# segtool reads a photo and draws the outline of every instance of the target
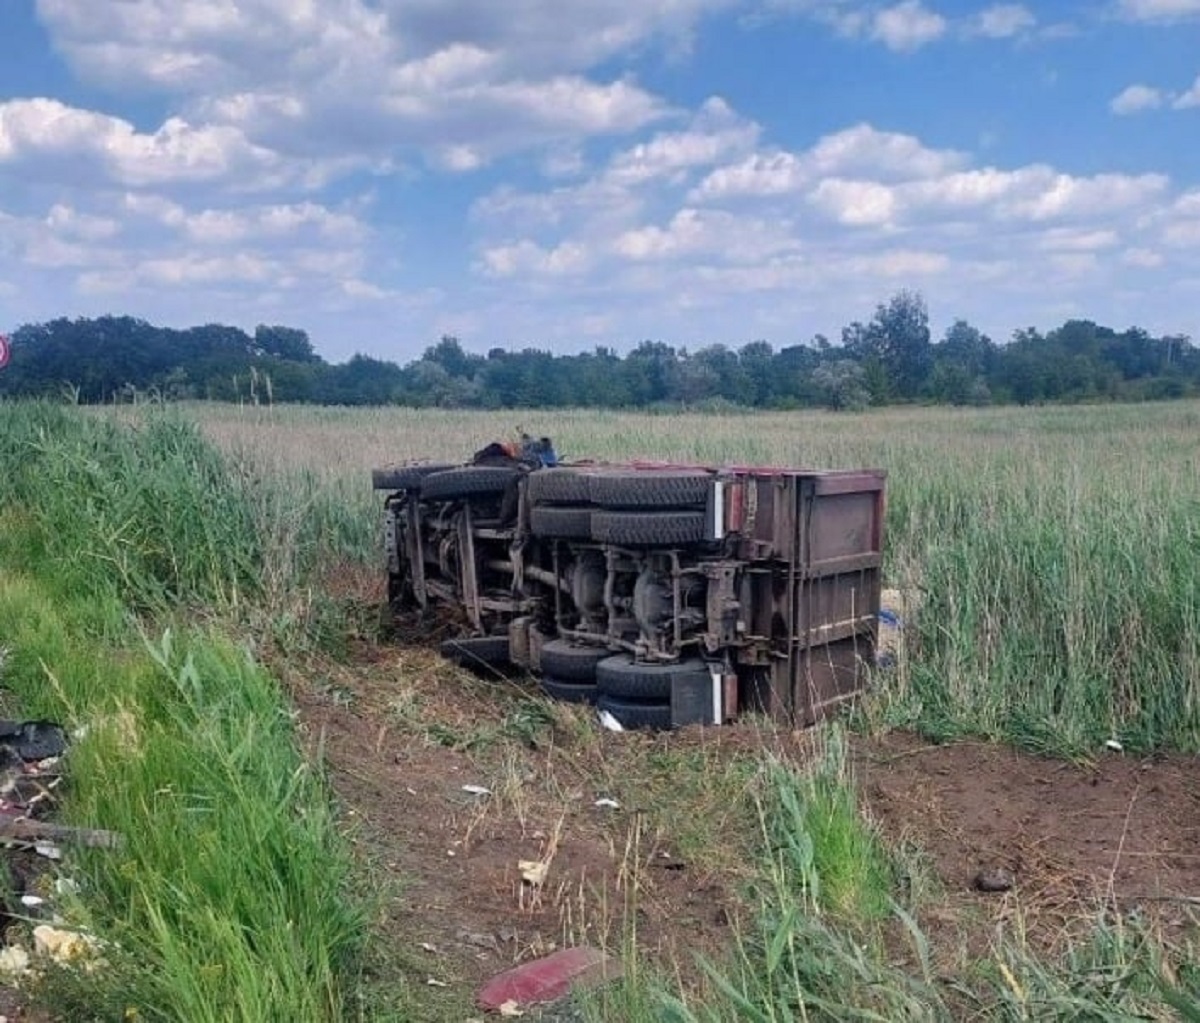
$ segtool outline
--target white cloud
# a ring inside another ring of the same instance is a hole
[[[790,235],[790,225],[735,215],[727,212],[685,207],[677,212],[664,228],[652,225],[625,232],[615,239],[611,248],[618,256],[634,261],[649,261],[703,255],[718,256],[725,262],[758,262],[782,252],[797,249],[800,243]]]
[[[791,153],[780,151],[754,153],[738,163],[716,169],[701,182],[688,198],[699,201],[714,200],[738,196],[772,196],[798,191],[809,176],[802,159]]]
[[[875,13],[871,23],[870,36],[897,52],[911,52],[942,37],[946,33],[948,24],[945,18],[923,6],[920,0],[903,0],[903,2]]]
[[[482,254],[482,269],[490,277],[508,277],[520,274],[544,275],[555,277],[577,275],[587,270],[590,264],[590,255],[583,245],[567,241],[548,250],[529,240],[524,239],[513,244],[486,248]]]
[[[714,97],[706,101],[688,129],[682,132],[660,133],[648,141],[621,152],[612,160],[608,177],[618,184],[635,184],[657,178],[674,178],[696,167],[710,166],[729,156],[752,150],[760,133],[759,126],[736,115],[724,100]]]
[[[830,178],[820,182],[811,194],[810,199],[815,205],[842,224],[853,226],[883,226],[891,223],[896,213],[896,196],[891,188],[876,182]]]
[[[1003,39],[1019,35],[1033,28],[1038,23],[1035,16],[1024,4],[1002,3],[986,8],[973,17],[968,24],[968,34],[995,39]]]
[[[256,239],[267,239],[294,236],[305,233],[321,238],[353,242],[361,240],[366,232],[364,225],[354,216],[335,212],[312,202],[234,209],[209,209],[172,221],[181,227],[190,240],[203,244],[222,245]]]
[[[1186,109],[1200,107],[1200,75],[1198,75],[1190,87],[1183,93],[1174,99],[1172,106],[1176,109]]]
[[[1119,7],[1122,14],[1133,20],[1151,22],[1171,22],[1200,16],[1200,0],[1119,0]]]
[[[121,228],[117,220],[110,217],[101,217],[81,212],[67,205],[57,203],[49,211],[45,219],[46,226],[53,232],[59,235],[87,241],[97,241],[110,238],[118,234]]]
[[[823,137],[808,150],[799,154],[778,151],[756,152],[734,164],[717,168],[698,185],[691,196],[698,200],[718,200],[738,196],[768,196],[797,192],[822,177],[869,176],[893,181],[944,174],[963,164],[966,158],[957,151],[928,149],[911,135],[881,131],[867,124],[858,124]]]
[[[97,167],[114,183],[134,186],[222,181],[234,181],[251,189],[278,186],[286,176],[281,160],[269,150],[250,144],[237,128],[218,126],[193,126],[181,118],[171,117],[153,134],[139,133],[129,121],[72,107],[53,99],[40,98],[0,102],[0,164],[20,164],[38,174],[78,181],[89,181]]]
[[[850,128],[824,136],[813,146],[808,155],[815,172],[821,174],[868,172],[891,179],[928,176],[946,172],[965,163],[964,155],[955,151],[929,149],[912,135],[878,130],[868,124],[860,123]]]
[[[235,127],[249,140],[287,156],[327,160],[354,152],[354,166],[397,159],[417,150],[440,168],[471,171],[502,154],[638,129],[668,113],[666,105],[630,80],[597,81],[583,73],[602,61],[649,44],[680,50],[697,19],[738,0],[679,0],[649,5],[636,0],[615,0],[575,6],[566,17],[556,0],[517,0],[500,6],[489,0],[186,0],[91,0],[38,0],[40,13],[57,45],[84,76],[110,85],[145,88],[176,95],[190,119]]]
[[[1161,107],[1165,101],[1165,97],[1160,89],[1141,84],[1134,84],[1127,87],[1110,101],[1110,108],[1115,114],[1126,115]]]

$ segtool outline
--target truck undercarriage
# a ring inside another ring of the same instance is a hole
[[[885,473],[875,470],[837,471],[680,465],[657,463],[577,463],[548,467],[513,459],[496,464],[450,465],[420,462],[376,470],[373,485],[387,494],[384,507],[390,605],[397,615],[449,613],[462,633],[444,648],[462,661],[512,664],[538,675],[548,695],[596,703],[627,727],[727,722],[750,709],[794,725],[810,724],[860,691],[874,650],[880,594]]]

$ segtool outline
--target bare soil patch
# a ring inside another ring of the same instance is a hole
[[[1200,757],[1174,755],[1143,758],[1101,749],[1090,764],[1075,764],[1029,755],[989,743],[969,742],[932,746],[911,735],[894,733],[856,746],[856,771],[867,808],[892,840],[910,843],[929,855],[949,914],[976,947],[994,931],[992,925],[1021,913],[1029,937],[1052,953],[1103,912],[1138,913],[1162,925],[1171,938],[1194,926],[1200,893]],[[987,894],[974,889],[979,872],[997,869],[1012,875],[1012,892]]]
[[[537,688],[526,680],[479,681],[420,647],[362,649],[354,666],[293,682],[303,729],[327,760],[338,798],[387,895],[381,938],[403,949],[411,984],[427,988],[430,1018],[462,1018],[481,982],[510,965],[583,940],[618,951],[631,940],[663,972],[690,988],[702,983],[695,955],[721,958],[750,909],[743,900],[760,834],[749,787],[764,744],[795,760],[806,756],[807,736],[746,728],[692,729],[661,735],[605,733],[586,710],[533,700]],[[893,846],[917,850],[928,872],[920,918],[945,966],[986,954],[997,923],[1020,918],[1030,937],[1051,953],[1107,905],[1125,911],[1138,906],[1175,933],[1195,924],[1195,908],[1185,900],[1200,894],[1200,759],[1178,756],[1143,759],[1103,751],[1086,767],[1040,758],[979,742],[929,746],[910,734],[853,739],[853,764],[865,808]],[[972,886],[979,870],[994,867],[1008,869],[1016,882],[1010,892],[985,895]],[[548,861],[545,884],[535,888],[522,880],[520,861]],[[463,785],[483,786],[490,794],[471,794]],[[616,808],[595,805],[599,799],[616,799]]]

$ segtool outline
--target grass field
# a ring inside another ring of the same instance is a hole
[[[933,953],[925,928],[941,909],[923,890],[922,850],[890,845],[861,809],[842,730],[816,733],[814,753],[777,755],[790,739],[772,734],[747,755],[634,744],[616,749],[528,696],[463,685],[463,705],[437,659],[401,652],[355,661],[351,646],[369,642],[380,579],[378,496],[370,490],[370,467],[410,457],[457,459],[519,428],[553,437],[562,458],[644,457],[719,463],[885,468],[889,472],[885,575],[911,611],[897,668],[879,678],[851,725],[876,736],[903,727],[936,741],[968,736],[1084,761],[1114,741],[1133,754],[1200,750],[1200,403],[993,410],[904,409],[856,415],[793,413],[700,415],[489,413],[188,405],[180,410],[216,448],[157,407],[75,411],[0,405],[0,641],[11,651],[1,679],[23,710],[92,729],[73,755],[82,775],[65,810],[81,823],[110,825],[135,838],[126,856],[91,855],[74,864],[89,882],[73,920],[111,942],[112,972],[63,978],[48,999],[68,1019],[461,1021],[471,1010],[428,984],[405,933],[371,941],[379,850],[364,857],[358,833],[333,816],[321,772],[305,754],[291,698],[326,715],[351,705],[379,738],[389,729],[431,771],[453,764],[493,780],[502,806],[525,822],[566,808],[581,771],[596,771],[623,799],[652,784],[656,803],[639,828],[671,839],[722,877],[749,921],[697,982],[637,965],[635,933],[625,930],[630,979],[584,1008],[604,1020],[979,1019],[1198,1019],[1194,946],[1081,904],[1072,942],[1049,957],[1025,937],[1018,904],[979,959]],[[544,733],[572,739],[563,775],[528,752]],[[736,843],[715,823],[726,804],[739,823]],[[628,929],[641,914],[629,904],[617,916]],[[903,874],[908,895],[897,902],[892,879]],[[386,854],[404,858],[403,828]],[[598,836],[619,854],[625,835]]]
[[[254,452],[270,470],[303,474],[296,486],[333,494],[351,516],[345,548],[372,551],[375,511],[368,485],[370,467],[413,456],[463,459],[495,437],[510,437],[519,423],[530,433],[552,435],[562,458],[647,457],[715,463],[884,468],[889,471],[886,558],[887,584],[908,592],[923,607],[907,658],[874,710],[890,723],[911,723],[942,737],[968,731],[1074,756],[1112,738],[1134,749],[1200,747],[1200,405],[1191,402],[1155,405],[983,410],[909,409],[862,414],[784,413],[729,415],[658,415],[587,412],[540,414],[194,406],[191,410],[211,437],[229,450]]]

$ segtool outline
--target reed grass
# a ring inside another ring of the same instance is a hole
[[[270,508],[192,426],[171,416],[151,418],[135,429],[43,405],[0,405],[0,644],[7,649],[3,685],[21,713],[60,720],[79,736],[69,754],[70,788],[62,813],[71,822],[118,832],[121,848],[70,853],[63,866],[80,882],[81,899],[63,911],[103,942],[104,967],[48,975],[38,993],[60,1018],[234,1021],[342,1020],[365,928],[364,907],[352,894],[349,848],[337,829],[319,766],[300,754],[285,694],[251,655],[253,635],[238,626],[271,596],[264,580],[274,555],[262,508]],[[303,589],[302,558],[289,558],[281,590]]]

